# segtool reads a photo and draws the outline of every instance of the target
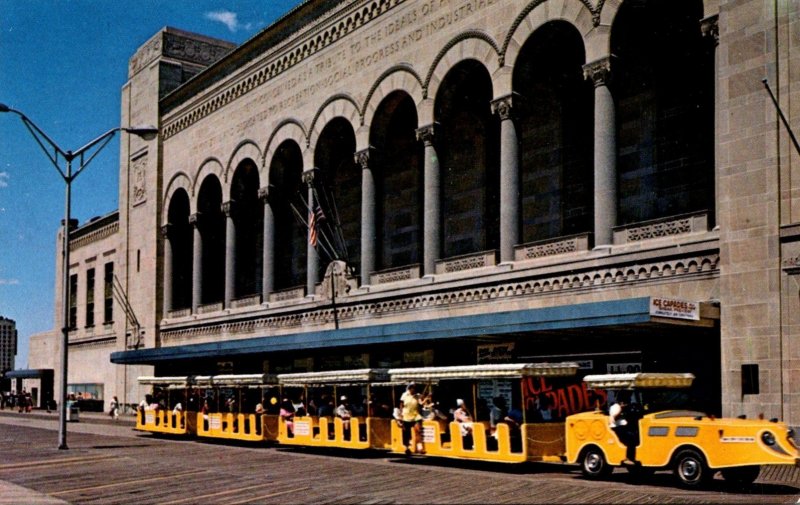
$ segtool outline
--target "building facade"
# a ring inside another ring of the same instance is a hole
[[[14,369],[15,365],[15,359],[17,352],[17,348],[18,336],[16,328],[16,323],[14,320],[0,316],[0,372],[6,372]]]
[[[132,377],[153,372],[159,375],[274,372],[360,367],[466,364],[494,360],[537,361],[576,359],[586,373],[631,370],[693,372],[701,407],[716,414],[777,417],[800,426],[800,204],[800,159],[761,79],[766,79],[791,127],[800,128],[800,63],[795,50],[800,17],[796,3],[711,0],[308,0],[239,47],[167,27],[133,54],[122,96],[122,125],[157,123],[162,135],[154,142],[126,136],[122,145],[114,271],[128,308],[101,337],[81,328],[88,272],[77,271],[77,328],[69,343],[76,383],[89,383],[89,365],[105,369],[117,395],[131,403],[142,394]],[[587,406],[566,396],[562,414]],[[95,259],[95,290],[103,278]],[[97,366],[113,347],[110,366]]]

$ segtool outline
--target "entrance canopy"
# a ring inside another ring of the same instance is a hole
[[[247,339],[235,339],[215,342],[115,352],[111,354],[111,362],[118,364],[155,364],[178,360],[227,357],[276,352],[399,343],[526,333],[530,332],[567,330],[578,331],[591,328],[675,324],[709,327],[714,325],[714,317],[700,316],[701,310],[685,312],[697,320],[687,319],[686,314],[678,314],[675,304],[660,302],[659,306],[669,310],[653,310],[653,301],[660,298],[643,297],[636,298],[530,309],[413,321],[398,323],[264,336]]]

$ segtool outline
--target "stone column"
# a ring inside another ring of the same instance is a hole
[[[316,248],[311,244],[310,235],[311,230],[308,227],[307,234],[307,284],[306,289],[307,296],[313,296],[315,293],[315,287],[318,282],[319,257]],[[313,184],[315,174],[314,170],[303,173],[302,178],[303,182],[308,185],[308,196],[307,200],[308,206],[305,217],[308,222],[309,218],[309,212],[315,208],[315,198]]]
[[[189,216],[189,221],[193,229],[193,250],[192,273],[192,312],[196,314],[200,305],[202,304],[202,288],[203,242],[202,234],[200,229],[201,223],[201,213],[196,213]]]
[[[173,308],[173,251],[171,242],[170,231],[173,225],[167,224],[161,227],[161,232],[164,243],[164,257],[163,280],[163,318],[167,318],[170,312]]]
[[[374,175],[369,166],[370,148],[355,153],[355,160],[362,169],[362,197],[361,220],[361,265],[360,269],[361,285],[370,285],[370,274],[375,271],[376,260],[375,255],[376,244],[375,185]]]
[[[492,111],[499,116],[500,120],[500,262],[514,262],[514,246],[519,243],[520,215],[519,182],[519,145],[516,128],[512,115],[512,94],[492,101]]]
[[[718,225],[720,212],[719,204],[720,200],[719,188],[720,184],[719,179],[719,174],[717,167],[720,159],[719,150],[720,140],[718,112],[720,108],[719,85],[719,53],[718,49],[719,41],[719,36],[718,15],[712,15],[700,21],[702,35],[709,41],[711,46],[710,50],[713,51],[714,92],[714,158],[713,162],[714,176],[714,229],[719,229]]]
[[[225,217],[225,270],[224,293],[224,304],[225,308],[230,308],[232,301],[235,297],[236,273],[236,225],[234,217],[235,211],[235,201],[231,200],[221,204],[221,210]]]
[[[617,223],[616,149],[615,103],[608,85],[611,75],[611,57],[606,57],[583,66],[584,77],[593,81],[595,90],[594,96],[594,248],[610,247],[613,243],[613,228]]]
[[[435,275],[435,262],[441,257],[441,245],[440,174],[439,161],[433,141],[434,131],[434,123],[416,130],[417,140],[423,141],[424,147],[424,239],[423,248],[424,252],[423,267],[423,275]]]
[[[262,256],[263,263],[262,272],[262,302],[268,302],[270,293],[274,292],[274,238],[275,222],[273,210],[269,202],[268,187],[258,189],[258,197],[263,202],[264,208]]]

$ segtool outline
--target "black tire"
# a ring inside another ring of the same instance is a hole
[[[687,488],[697,488],[702,487],[710,481],[713,474],[708,467],[704,457],[697,451],[693,449],[683,449],[673,458],[673,468],[675,476],[681,486]]]
[[[721,473],[726,482],[731,485],[737,487],[745,487],[750,485],[758,478],[760,471],[760,467],[755,465],[749,466],[726,468],[721,470]]]
[[[585,478],[594,480],[604,478],[611,474],[613,469],[607,462],[603,452],[598,448],[593,446],[585,448],[580,459],[581,470],[582,474]]]

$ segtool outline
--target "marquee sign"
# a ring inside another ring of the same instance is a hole
[[[650,301],[650,307],[649,312],[651,316],[678,319],[700,321],[700,316],[699,310],[700,304],[697,302],[666,298],[652,297]]]

